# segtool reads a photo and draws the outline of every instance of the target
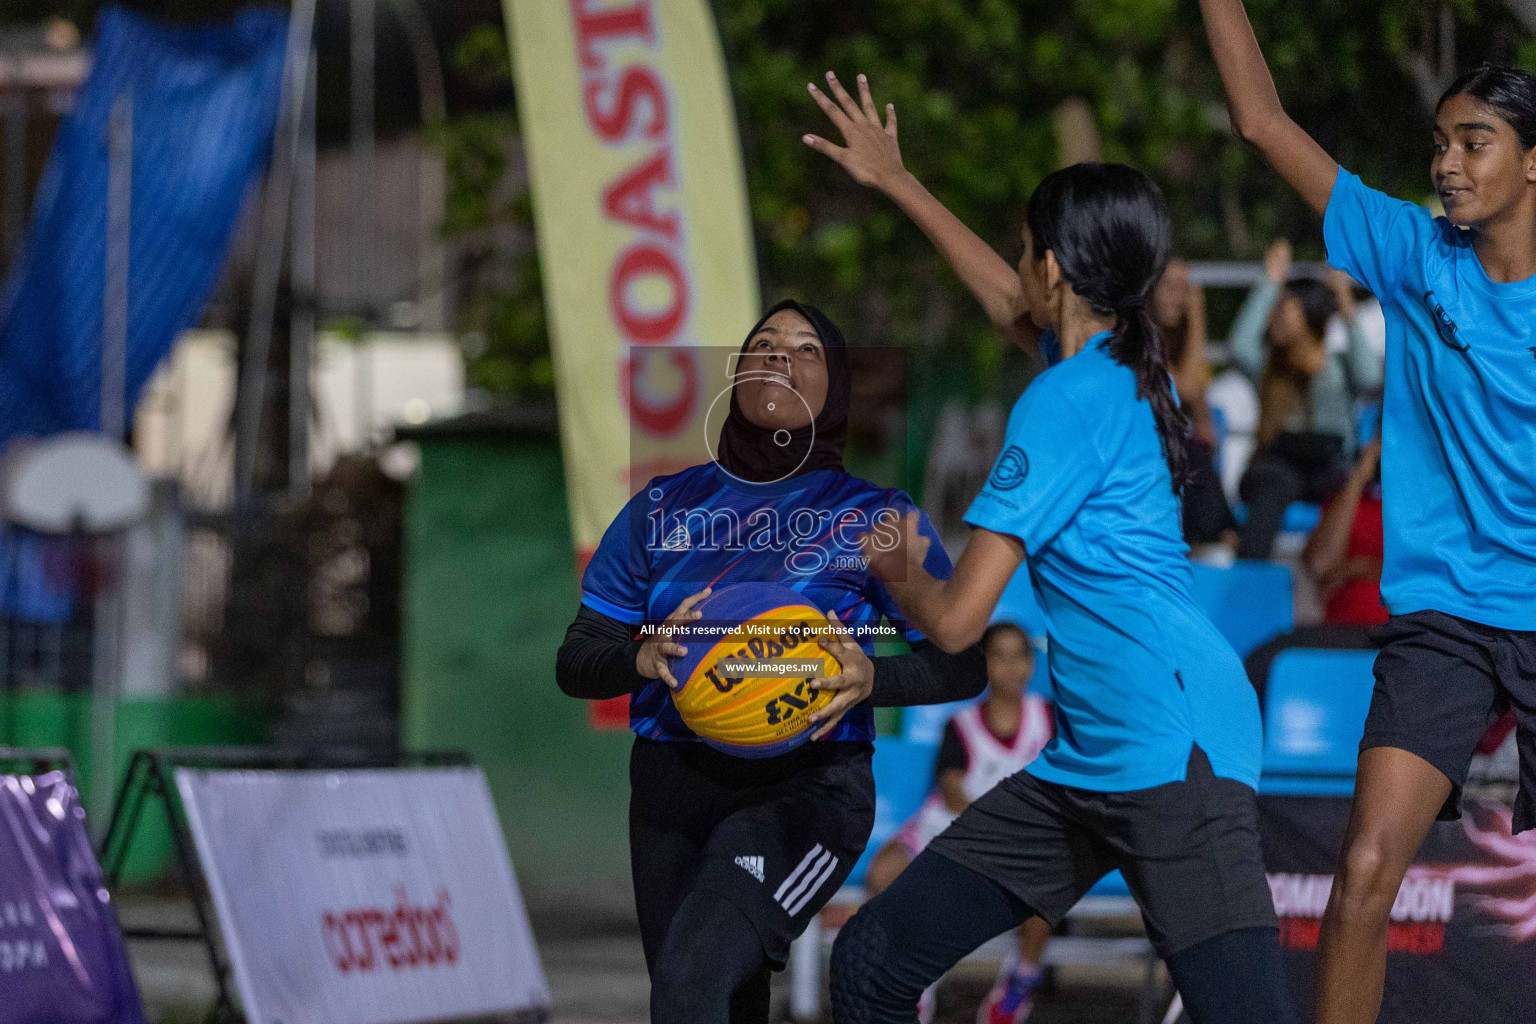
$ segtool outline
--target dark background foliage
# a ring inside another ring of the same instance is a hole
[[[939,197],[1010,259],[1016,256],[1025,198],[1060,159],[1054,113],[1067,100],[1085,103],[1099,132],[1102,158],[1136,164],[1162,183],[1173,211],[1178,251],[1191,259],[1250,259],[1280,233],[1293,238],[1303,258],[1321,256],[1320,227],[1289,190],[1227,131],[1225,108],[1193,0],[711,0],[726,54],[747,174],[764,300],[793,295],[827,308],[857,342],[915,348],[915,368],[938,393],[1016,392],[1024,368],[999,351],[980,314],[922,236],[880,197],[860,188],[798,140],[805,131],[830,131],[804,90],[827,70],[869,74],[879,101],[896,103],[907,164]],[[1513,12],[1522,0],[1249,0],[1248,8],[1288,109],[1333,155],[1372,184],[1411,199],[1427,197],[1429,101],[1452,72],[1490,59],[1536,66],[1536,52]],[[497,0],[419,0],[436,33],[449,79],[449,119],[426,128],[447,159],[450,184],[444,234],[462,244],[460,330],[467,339],[473,384],[514,401],[547,395],[553,382],[500,6]],[[346,12],[344,0],[321,0],[321,140],[344,145],[347,113]],[[417,127],[414,77],[388,70],[410,60],[403,36],[381,0],[378,119],[384,133]],[[98,0],[62,0],[52,4],[0,2],[0,20],[26,22],[62,13],[88,32]],[[224,16],[241,6],[233,0],[129,0],[130,7],[184,20]]]

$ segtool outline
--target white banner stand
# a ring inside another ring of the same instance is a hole
[[[177,769],[175,778],[248,1024],[401,1024],[500,1014],[546,1015],[552,1001],[484,776],[475,768],[304,770]]]

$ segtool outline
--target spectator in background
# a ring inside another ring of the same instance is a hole
[[[1317,582],[1320,596],[1325,603],[1324,623],[1338,626],[1366,628],[1385,623],[1389,615],[1381,599],[1380,586],[1383,564],[1383,529],[1380,472],[1380,438],[1376,438],[1365,446],[1342,491],[1330,502],[1302,552],[1302,563]]]
[[[1328,503],[1302,554],[1302,563],[1316,581],[1325,609],[1323,623],[1294,630],[1259,647],[1245,659],[1245,668],[1262,701],[1273,658],[1286,648],[1367,649],[1377,646],[1371,638],[1371,628],[1386,622],[1389,616],[1381,600],[1380,586],[1383,563],[1383,530],[1380,473],[1380,437],[1367,444],[1338,494]]]
[[[1249,293],[1228,338],[1234,362],[1257,386],[1260,396],[1258,447],[1239,490],[1249,512],[1239,532],[1238,558],[1268,559],[1288,504],[1300,500],[1323,503],[1339,491],[1347,476],[1347,454],[1353,449],[1356,399],[1381,388],[1383,365],[1358,323],[1352,279],[1338,271],[1330,271],[1326,284],[1310,280],[1289,281],[1292,259],[1290,243],[1281,238],[1265,254],[1266,280]],[[1349,337],[1343,353],[1329,353],[1325,341],[1328,322],[1336,313],[1342,316]]]
[[[1194,547],[1222,542],[1235,543],[1237,524],[1226,499],[1215,464],[1216,428],[1205,395],[1209,372],[1206,355],[1208,337],[1204,289],[1191,281],[1188,264],[1176,259],[1171,261],[1150,297],[1149,310],[1164,339],[1180,403],[1191,421],[1194,435],[1189,447],[1191,477],[1184,490],[1183,525],[1185,541]]]
[[[986,629],[981,642],[986,658],[988,689],[984,699],[965,708],[946,724],[936,762],[934,790],[921,807],[874,857],[866,872],[865,887],[870,899],[884,891],[921,851],[973,801],[1033,760],[1054,733],[1051,705],[1026,691],[1034,672],[1034,651],[1024,630],[1013,623],[999,622]],[[1003,963],[994,987],[978,1013],[978,1024],[1021,1024],[1029,1016],[1035,991],[1044,974],[1038,960],[1052,930],[1042,918],[1034,917],[1018,928],[1018,960]],[[936,984],[925,991],[919,1005],[919,1019],[925,1022],[932,1019]]]

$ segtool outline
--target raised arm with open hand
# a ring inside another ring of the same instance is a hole
[[[903,165],[898,140],[895,106],[888,103],[883,124],[865,76],[858,75],[859,100],[854,99],[831,72],[826,73],[830,97],[811,83],[808,91],[842,135],[845,145],[839,146],[816,135],[804,135],[803,142],[837,162],[859,183],[879,190],[895,202],[931,240],[983,308],[991,323],[1009,342],[1036,354],[1040,332],[1029,316],[1018,272],[938,201]]]
[[[1233,129],[1241,138],[1257,147],[1268,161],[1317,213],[1324,214],[1339,172],[1338,164],[1285,112],[1241,0],[1199,0],[1207,33],[1227,96]]]

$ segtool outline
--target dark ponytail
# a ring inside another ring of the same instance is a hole
[[[1165,201],[1158,186],[1138,170],[1119,164],[1081,163],[1050,174],[1040,185],[1029,200],[1027,218],[1036,259],[1053,252],[1067,282],[1097,315],[1116,317],[1108,349],[1115,360],[1135,372],[1138,396],[1150,402],[1175,492],[1181,491],[1188,480],[1190,423],[1174,395],[1167,350],[1145,305],[1169,260],[1170,228]]]
[[[1467,95],[1486,103],[1515,130],[1523,149],[1528,150],[1536,146],[1536,75],[1519,69],[1486,63],[1475,70],[1464,74],[1451,83],[1436,105],[1436,114],[1452,96]]]

